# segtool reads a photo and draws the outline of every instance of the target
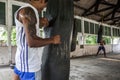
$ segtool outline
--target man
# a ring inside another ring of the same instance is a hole
[[[56,35],[50,38],[46,38],[44,39],[39,36],[39,23],[41,22],[46,25],[48,25],[47,20],[45,19],[40,19],[44,21],[39,21],[38,11],[39,12],[43,11],[41,10],[48,4],[44,1],[46,0],[28,0],[29,3],[31,3],[24,6],[19,9],[18,10],[15,14],[16,30],[17,48],[15,60],[16,64],[14,70],[14,80],[41,80],[40,77],[41,61],[42,49],[40,47],[51,44],[60,44],[60,36],[58,35]],[[38,52],[40,52],[41,50],[41,53]]]
[[[99,44],[100,44],[100,45],[97,52],[96,57],[98,55],[101,50],[103,50],[104,54],[104,57],[106,57],[106,51],[104,45],[105,45],[105,41],[103,40],[101,40]]]

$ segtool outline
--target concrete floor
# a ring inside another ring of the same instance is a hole
[[[71,62],[71,67],[70,80],[120,80],[120,54],[108,54],[106,59],[105,57],[104,59],[103,55],[100,55],[96,57],[97,56],[82,57],[83,58],[72,59]]]
[[[70,70],[71,68],[70,75],[70,80],[120,80],[120,54],[108,54],[106,59],[105,57],[104,59],[103,55],[96,56],[80,57],[82,58],[71,59],[71,66]],[[0,80],[12,80],[11,76],[13,72],[13,70],[7,67],[0,67]]]

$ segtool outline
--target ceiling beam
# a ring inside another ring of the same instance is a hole
[[[94,10],[95,12],[98,11],[99,5],[101,1],[102,0],[96,0],[96,1],[95,5],[96,3]]]
[[[114,20],[114,21],[109,24],[112,25],[117,25],[119,23],[115,23],[120,21],[118,20]]]
[[[118,0],[118,1],[114,9],[113,10],[111,18],[114,18],[116,12],[120,7],[120,0]]]
[[[108,16],[112,14],[112,11],[109,12],[109,13],[102,17],[99,21],[101,21],[108,17]]]
[[[74,7],[79,8],[77,9],[88,10],[84,8],[79,6],[76,4],[74,4]]]
[[[83,12],[82,16],[86,16],[87,13],[91,11],[90,10],[94,7],[95,7],[97,0],[96,1],[91,7],[84,11],[84,14]]]
[[[120,19],[120,15],[119,17],[117,17],[105,19],[102,21],[106,21],[113,20]]]
[[[97,11],[91,12],[85,15],[88,16],[92,14],[95,14],[100,12],[104,12],[104,11],[112,9],[114,7],[108,7]]]
[[[109,2],[103,2],[102,0],[101,4],[109,6],[115,6],[115,4],[107,3]]]

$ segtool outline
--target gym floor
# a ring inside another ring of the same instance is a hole
[[[107,54],[107,58],[104,58],[103,55],[93,56],[82,57],[73,59],[71,59],[71,66],[70,70],[71,68],[70,75],[70,80],[120,80],[120,54],[115,53],[113,54],[112,52],[111,54]],[[0,80],[12,80],[12,78],[13,70],[6,66],[2,66],[1,68],[0,66]]]

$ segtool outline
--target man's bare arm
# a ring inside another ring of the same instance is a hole
[[[18,19],[23,23],[26,37],[28,45],[31,47],[39,47],[44,46],[50,44],[59,44],[60,42],[60,37],[61,36],[57,35],[51,38],[44,38],[46,39],[41,38],[36,35],[36,26],[35,26],[37,21],[36,18],[34,11],[33,12],[32,8],[28,7],[27,8],[21,9],[19,12]]]

